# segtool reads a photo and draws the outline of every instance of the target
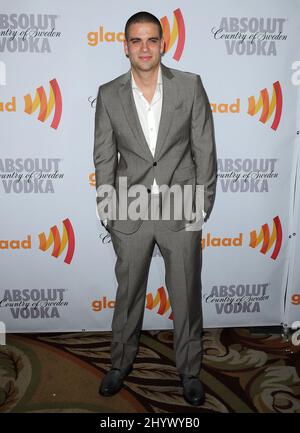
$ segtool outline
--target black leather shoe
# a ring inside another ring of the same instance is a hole
[[[112,368],[105,376],[102,381],[99,389],[99,393],[103,396],[111,396],[119,392],[123,385],[123,381],[126,376],[132,371],[132,367],[129,368],[125,370],[116,368]]]
[[[180,376],[182,385],[183,387],[183,396],[186,401],[190,404],[194,406],[199,406],[203,404],[205,400],[205,394],[203,386],[197,376],[192,376],[181,374]]]

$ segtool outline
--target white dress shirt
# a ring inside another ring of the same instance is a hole
[[[163,95],[162,87],[163,85],[162,80],[161,67],[159,66],[158,76],[157,83],[154,95],[150,104],[136,84],[132,73],[131,71],[132,84],[132,88],[134,100],[141,126],[148,145],[153,157],[155,152],[158,132],[161,115]],[[151,194],[159,194],[159,188],[157,184],[155,177],[151,189]]]

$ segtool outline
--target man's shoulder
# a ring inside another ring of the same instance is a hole
[[[112,89],[116,88],[120,85],[124,83],[129,76],[129,72],[127,71],[128,72],[124,73],[113,79],[100,85],[101,90],[104,91],[108,91]]]
[[[167,70],[169,70],[172,75],[176,78],[180,80],[183,80],[187,82],[195,83],[195,79],[196,81],[197,77],[199,74],[193,73],[195,72],[185,71],[181,70],[164,66]]]

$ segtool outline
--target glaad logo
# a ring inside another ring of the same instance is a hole
[[[183,17],[180,8],[173,11],[174,18],[172,30],[170,28],[170,24],[168,18],[165,16],[160,19],[161,24],[162,26],[165,43],[165,53],[169,52],[177,40],[177,43],[175,51],[173,55],[173,60],[179,61],[182,55],[184,49],[185,41],[185,26]],[[107,31],[102,24],[97,31],[92,31],[87,34],[88,46],[96,46],[100,43],[104,43],[105,42],[110,43],[121,42],[121,43],[125,40],[125,36],[124,32]]]
[[[156,313],[160,315],[165,315],[170,309],[170,302],[165,289],[162,285],[162,287],[158,288],[154,299],[152,293],[148,293],[146,296],[146,303],[145,307],[150,310],[152,310],[159,305],[159,307]],[[106,309],[115,309],[115,300],[108,300],[106,296],[103,297],[92,302],[92,310],[95,312],[100,312]],[[168,318],[173,321],[173,315],[172,310]]]
[[[165,54],[172,48],[177,38],[177,44],[176,49],[173,55],[173,60],[179,61],[181,57],[184,48],[185,40],[185,26],[183,17],[180,8],[173,11],[174,18],[172,32],[170,30],[170,26],[168,18],[165,16],[160,19],[163,30],[163,34],[165,42]]]
[[[58,229],[56,225],[50,228],[50,233],[47,240],[44,232],[39,234],[39,249],[45,252],[53,245],[53,247],[51,255],[56,258],[60,256],[65,249],[67,244],[68,244],[66,255],[64,261],[66,264],[70,264],[73,258],[75,247],[75,235],[71,222],[68,218],[63,221],[63,232],[61,237]]]
[[[271,257],[274,261],[277,258],[281,248],[282,242],[282,229],[281,222],[279,216],[273,217],[273,227],[271,236],[270,231],[268,224],[262,225],[259,235],[257,237],[257,232],[254,230],[250,232],[250,239],[249,246],[252,248],[256,248],[261,242],[262,244],[260,251],[262,254],[266,254],[271,248],[274,245],[273,251]]]
[[[107,308],[112,309],[115,307],[115,300],[108,300],[106,296],[105,296],[99,299],[93,301],[92,304],[92,310],[95,312],[99,312]]]
[[[275,131],[278,129],[282,114],[283,100],[283,95],[281,86],[279,80],[273,83],[272,97],[270,97],[268,90],[265,88],[261,90],[257,102],[256,101],[254,96],[252,95],[248,97],[248,103],[247,114],[253,117],[254,116],[261,111],[259,119],[260,123],[266,124],[274,113],[273,121],[270,127]],[[241,112],[241,99],[236,97],[236,100],[231,103],[227,102],[215,102],[211,103],[212,112],[224,115],[239,115]],[[247,109],[242,106],[242,107],[242,112]]]
[[[165,289],[162,285],[162,287],[158,288],[155,298],[152,297],[154,296],[150,293],[149,292],[146,296],[146,308],[150,310],[152,310],[158,305],[159,305],[159,309],[157,310],[157,314],[162,315],[166,314],[171,307],[170,306],[170,302]],[[172,311],[168,318],[173,321],[173,314]]]
[[[1,86],[5,86],[6,84],[6,64],[2,61],[0,61],[0,84]]]
[[[24,249],[22,250],[30,249],[32,248],[31,243],[31,235],[27,235],[27,237],[26,238],[22,240],[18,239],[6,240],[8,239],[0,239],[0,250],[17,250]]]
[[[3,102],[0,101],[0,113],[3,112],[9,113],[14,112],[16,112],[16,98],[14,95],[10,100]]]
[[[50,82],[50,94],[48,100],[44,88],[41,86],[36,89],[36,93],[33,101],[29,94],[24,96],[25,105],[24,112],[30,115],[33,113],[39,108],[38,121],[45,122],[48,118],[54,109],[54,114],[51,125],[50,124],[51,128],[56,129],[58,128],[61,118],[62,112],[62,98],[59,85],[56,79],[52,79]],[[16,112],[17,108],[17,103],[16,96],[12,96],[10,100],[3,102],[0,101],[0,112]]]
[[[271,127],[275,132],[277,130],[280,120],[282,112],[282,106],[283,100],[281,87],[279,81],[276,81],[273,85],[273,89],[271,101],[270,100],[268,90],[265,88],[260,91],[260,95],[258,100],[256,103],[254,96],[250,96],[248,99],[248,114],[252,116],[256,115],[260,110],[262,110],[259,121],[265,124],[269,120],[275,110],[274,118]]]
[[[294,305],[300,305],[300,294],[293,294],[291,297],[291,303]]]
[[[32,100],[31,96],[28,94],[24,96],[25,106],[24,112],[31,115],[34,112],[39,108],[39,113],[38,120],[42,122],[46,121],[54,108],[54,115],[50,126],[54,129],[58,128],[60,122],[62,111],[62,98],[59,85],[56,79],[52,79],[50,82],[50,94],[48,100],[45,91],[43,87],[41,86],[37,88],[34,100]]]
[[[2,345],[6,345],[6,327],[4,322],[0,321],[0,346]]]
[[[295,321],[291,326],[292,330],[296,330],[297,331],[293,333],[291,337],[291,341],[294,346],[300,346],[300,321]]]
[[[207,232],[202,238],[202,248],[203,250],[209,247],[217,248],[222,247],[242,247],[243,245],[243,234],[241,231],[237,237],[229,236],[224,237],[216,236],[209,232]]]
[[[240,112],[240,107],[241,103],[240,102],[240,98],[236,98],[234,102],[230,103],[226,102],[217,102],[219,103],[213,102],[211,104],[211,108],[213,113],[226,114],[230,114],[228,113],[235,114],[239,114]]]

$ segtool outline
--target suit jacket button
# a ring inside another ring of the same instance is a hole
[[[148,188],[147,191],[149,194],[151,191],[151,189]]]
[[[157,164],[157,162],[155,162],[154,161],[153,166],[156,166]]]

